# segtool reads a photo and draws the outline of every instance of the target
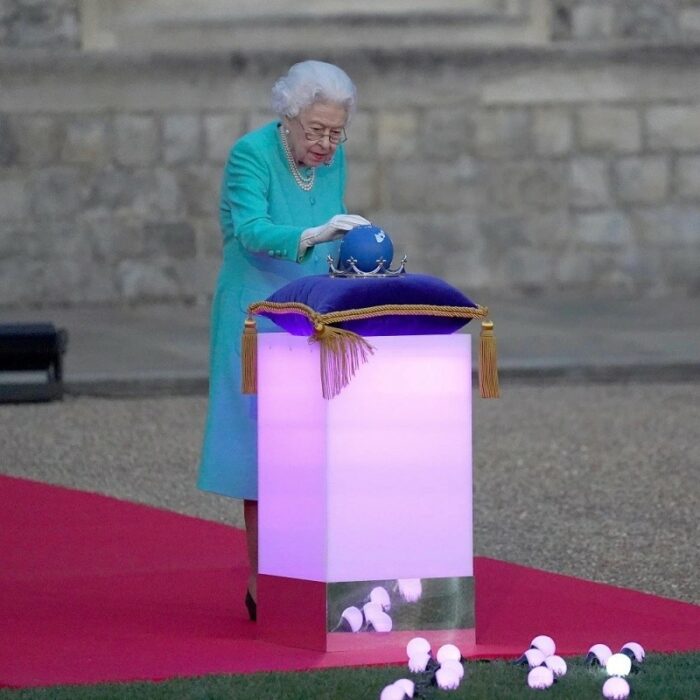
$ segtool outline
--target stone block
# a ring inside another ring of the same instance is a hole
[[[554,280],[558,285],[576,289],[589,290],[593,288],[606,288],[611,291],[618,290],[628,293],[636,292],[649,275],[638,250],[635,246],[614,250],[585,247],[573,245],[557,258],[554,265]]]
[[[166,164],[181,164],[200,160],[202,155],[203,135],[201,117],[196,114],[169,114],[164,117],[163,124],[163,157]]]
[[[674,246],[664,251],[661,264],[663,275],[668,287],[672,290],[677,290],[681,293],[696,297],[700,295],[700,278],[698,274],[698,262],[700,258],[700,245]]]
[[[18,154],[19,146],[10,119],[4,115],[0,115],[0,167],[6,167],[11,166],[16,162]]]
[[[179,297],[180,287],[175,269],[166,262],[153,262],[141,260],[124,260],[116,268],[116,284],[121,298],[127,301],[163,301],[176,299]]]
[[[209,114],[204,116],[205,150],[206,159],[216,163],[224,163],[228,157],[230,150],[237,139],[244,133],[245,127],[243,116],[239,114],[223,113],[225,114]]]
[[[16,0],[12,4],[14,10],[6,22],[8,29],[8,41],[11,45],[23,48],[33,48],[74,49],[79,47],[80,34],[77,14],[79,10],[75,1],[55,0],[51,2],[30,0]]]
[[[36,171],[30,181],[30,196],[32,214],[37,218],[51,220],[74,217],[81,208],[87,197],[89,191],[85,183],[85,173],[76,166],[52,166]]]
[[[605,39],[610,37],[614,34],[615,11],[614,7],[608,4],[586,2],[573,7],[571,14],[571,28],[573,39]]]
[[[532,130],[531,117],[527,110],[517,108],[515,109],[500,108],[480,111],[475,118],[475,134],[476,150],[479,155],[486,158],[499,158],[523,156],[530,152],[532,143]]]
[[[550,156],[566,155],[572,148],[573,136],[573,121],[571,115],[563,109],[549,108],[534,109],[533,116],[533,144],[535,152],[539,155]]]
[[[60,157],[63,162],[71,164],[89,164],[98,165],[107,161],[109,157],[108,132],[106,119],[102,117],[78,117],[68,121],[65,126],[65,132]]]
[[[88,198],[86,203],[87,209],[106,210],[112,210],[129,209],[139,190],[138,185],[142,184],[136,182],[131,172],[121,167],[108,166],[96,169],[92,174]]]
[[[108,263],[110,267],[122,259],[142,256],[144,251],[144,227],[140,219],[133,216],[120,216],[110,210],[94,211],[79,215],[77,226],[84,244],[90,251],[91,258],[99,263]]]
[[[197,256],[201,258],[215,259],[221,262],[223,241],[218,219],[213,215],[206,217],[187,218],[194,227],[195,231],[197,252]]]
[[[25,253],[25,247],[28,234],[24,224],[18,222],[15,226],[5,222],[0,227],[0,261],[7,259],[12,259],[19,260],[19,257]]]
[[[573,207],[580,208],[606,207],[611,202],[608,162],[603,158],[581,156],[571,160],[569,171],[570,202]]]
[[[196,253],[196,243],[194,227],[188,222],[147,222],[144,226],[144,248],[147,256],[156,256],[169,259],[185,259],[194,257]]]
[[[53,303],[63,304],[81,301],[81,296],[85,278],[85,262],[72,260],[65,258],[50,258],[42,261],[41,273],[36,280],[37,287],[45,298],[51,299]]]
[[[494,254],[494,260],[501,256],[508,249],[515,246],[547,249],[559,249],[569,240],[569,226],[568,215],[565,208],[555,210],[521,215],[502,216],[495,213],[490,216],[483,216],[480,222],[480,232],[488,248]]]
[[[678,158],[676,165],[676,189],[678,196],[684,199],[700,199],[700,155],[682,156]]]
[[[700,246],[700,207],[694,206],[667,206],[654,209],[645,208],[633,211],[633,220],[636,228],[639,232],[642,241],[650,245],[672,245]],[[696,260],[696,271],[700,264],[700,260]]]
[[[448,212],[476,208],[479,184],[477,175],[478,167],[474,159],[466,156],[452,163],[444,163],[415,159],[397,162],[387,173],[386,189],[390,206],[399,210],[416,211],[441,211]]]
[[[363,111],[358,111],[353,116],[346,130],[348,136],[348,140],[345,145],[346,154],[351,165],[355,158],[370,160],[376,158],[377,152],[377,143],[375,122],[373,116],[367,112]]]
[[[628,246],[634,242],[633,228],[628,216],[620,211],[609,210],[609,211],[574,214],[572,218],[572,236],[573,240],[591,247],[596,247],[608,249]]]
[[[48,219],[35,223],[28,233],[25,248],[26,252],[30,257],[47,261],[63,258],[79,261],[84,265],[90,258],[90,248],[82,234],[82,228],[72,220]]]
[[[222,175],[222,168],[218,165],[192,165],[181,167],[176,174],[187,215],[201,216],[208,215],[214,215],[218,213]]]
[[[667,158],[659,156],[646,156],[644,157],[628,157],[619,159],[614,165],[615,184],[618,200],[627,203],[660,203],[668,196],[670,174],[670,170]]]
[[[156,168],[152,169],[141,169],[133,171],[128,186],[132,195],[131,199],[121,209],[122,213],[128,212],[152,220],[158,217],[164,217],[168,220],[178,219],[184,215],[186,204],[185,198],[181,190],[175,173],[165,168]]]
[[[486,211],[505,212],[518,212],[558,207],[568,200],[566,166],[563,162],[539,160],[541,161],[520,161],[492,163],[482,167],[479,184],[482,191],[480,206]]]
[[[509,286],[517,290],[528,292],[542,291],[551,285],[554,263],[554,252],[550,249],[513,246],[505,251],[500,261],[503,271],[503,275]]]
[[[648,138],[648,146],[652,149],[673,149],[677,150],[700,149],[700,105],[670,105],[649,108],[646,113],[646,122]]]
[[[395,112],[381,111],[377,117],[377,148],[379,156],[385,158],[409,158],[415,154],[417,150],[418,118],[413,111]]]
[[[634,2],[625,2],[617,3],[617,16],[616,20],[617,32],[622,37],[634,39],[653,39],[658,40],[675,38],[678,34],[677,19],[678,8],[676,0],[634,0]]]
[[[28,215],[29,209],[29,195],[26,180],[19,172],[13,171],[8,174],[0,173],[0,221],[24,220]]]
[[[43,265],[40,261],[23,258],[0,260],[0,307],[5,306],[9,307],[18,305],[33,304],[44,299],[37,286],[37,280],[42,275]]]
[[[363,215],[377,206],[379,197],[379,180],[377,163],[362,161],[355,159],[348,166],[348,178],[345,199],[349,212]]]
[[[58,121],[54,117],[39,115],[22,115],[13,117],[12,123],[14,136],[18,147],[17,158],[19,163],[35,166],[55,163],[57,159],[61,140]]]
[[[697,36],[700,32],[700,7],[688,7],[680,10],[679,15],[679,26],[681,34],[688,36]]]
[[[123,114],[115,117],[114,122],[114,155],[117,162],[122,165],[133,166],[142,166],[154,164],[159,158],[160,150],[158,123],[154,117],[143,115]]]
[[[216,258],[192,258],[172,261],[171,269],[179,285],[179,299],[186,302],[205,303],[211,295],[216,286],[217,277],[220,265],[220,261]]]
[[[420,139],[422,152],[427,159],[454,160],[465,154],[473,152],[473,146],[475,138],[475,127],[471,114],[467,108],[463,107],[447,107],[427,110],[420,122]]]
[[[602,106],[589,106],[581,108],[578,114],[578,139],[581,149],[588,151],[623,152],[638,152],[641,147],[641,128],[639,116],[634,108]]]

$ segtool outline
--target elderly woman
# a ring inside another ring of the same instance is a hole
[[[247,307],[251,302],[262,300],[284,284],[303,275],[319,274],[327,271],[327,256],[334,253],[339,238],[349,229],[368,222],[361,217],[347,214],[344,203],[346,173],[343,146],[347,124],[355,108],[356,92],[353,83],[339,67],[318,61],[306,61],[296,64],[272,88],[272,104],[278,119],[242,137],[232,148],[224,170],[220,203],[220,223],[223,235],[223,261],[213,301],[211,334],[210,397],[198,482],[199,488],[243,500],[251,572],[245,599],[250,619],[256,619],[257,529],[257,435],[255,398],[240,394],[240,340]],[[269,321],[259,320],[260,331],[277,331]]]

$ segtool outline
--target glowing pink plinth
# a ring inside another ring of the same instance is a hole
[[[471,382],[470,338],[466,335],[369,337],[376,351],[340,395],[329,401],[321,397],[318,346],[304,338],[276,332],[258,337],[260,573],[319,582],[342,582],[402,578],[472,577]]]

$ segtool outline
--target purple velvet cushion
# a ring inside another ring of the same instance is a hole
[[[387,305],[413,305],[420,304],[476,308],[477,304],[472,301],[459,290],[441,279],[426,275],[406,273],[402,275],[375,279],[357,278],[339,278],[322,275],[302,277],[284,286],[268,297],[267,301],[280,303],[293,302],[304,304],[320,314]],[[381,335],[446,334],[452,333],[468,323],[470,319],[417,314],[401,315],[388,313],[378,317],[338,322],[332,325],[366,336]],[[284,330],[294,335],[312,335],[313,325],[304,314],[291,309],[283,313],[257,312],[273,321]]]

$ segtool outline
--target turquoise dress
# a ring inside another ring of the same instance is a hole
[[[241,394],[240,343],[247,307],[252,302],[262,300],[290,281],[302,276],[328,272],[327,255],[336,253],[337,243],[320,244],[308,250],[302,259],[297,256],[300,237],[304,229],[322,224],[335,215],[344,213],[345,163],[343,147],[338,147],[332,165],[316,167],[315,184],[309,192],[303,191],[294,180],[285,156],[278,131],[278,122],[272,122],[242,137],[232,148],[224,170],[220,203],[220,222],[223,235],[223,259],[212,304],[209,402],[198,479],[198,488],[236,498],[257,500],[257,432],[256,397]],[[277,327],[266,319],[256,318],[259,332],[279,331]]]

